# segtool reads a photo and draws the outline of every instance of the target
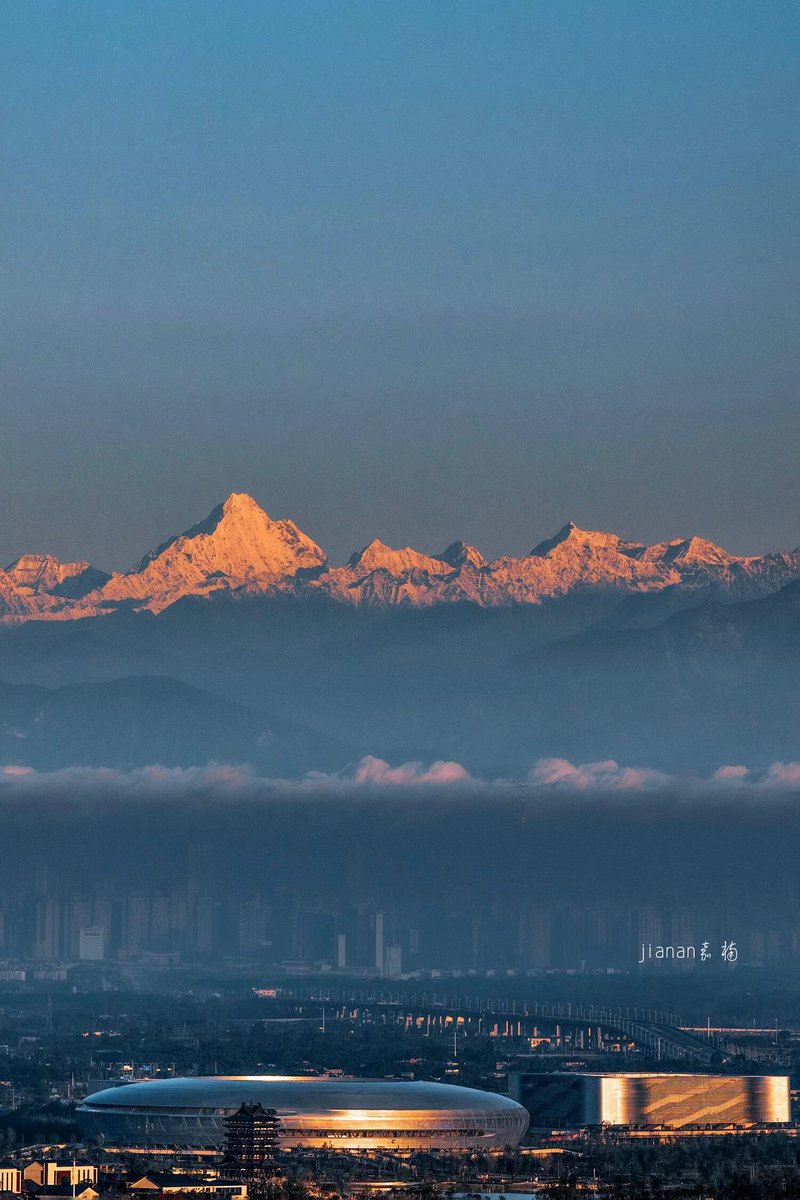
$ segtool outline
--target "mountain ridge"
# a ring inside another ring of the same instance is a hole
[[[800,577],[800,549],[753,556],[737,556],[699,536],[646,545],[605,531],[584,530],[571,521],[524,556],[506,555],[487,561],[475,547],[456,540],[437,556],[408,547],[392,548],[376,537],[341,566],[331,565],[323,549],[287,518],[274,519],[247,493],[233,493],[204,518],[182,533],[172,535],[142,557],[129,571],[108,575],[86,562],[63,564],[50,555],[25,554],[0,573],[0,622],[81,620],[127,609],[157,614],[186,598],[269,596],[308,597],[316,594],[350,606],[417,607],[464,603],[490,608],[547,603],[592,592],[632,596],[678,589],[689,597],[703,594],[730,602],[766,596]]]

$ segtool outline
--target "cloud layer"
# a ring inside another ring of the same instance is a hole
[[[338,773],[311,773],[297,779],[266,778],[255,773],[249,765],[215,764],[183,768],[155,765],[127,772],[114,769],[77,766],[52,772],[39,772],[27,766],[9,765],[0,767],[0,797],[17,797],[68,794],[88,799],[159,796],[215,796],[221,798],[243,796],[350,794],[373,791],[381,793],[423,788],[458,791],[519,789],[522,780],[499,779],[489,780],[473,776],[461,763],[440,760],[429,764],[415,761],[394,765],[374,756],[367,756]],[[800,789],[800,762],[776,762],[758,772],[740,764],[723,764],[709,776],[669,774],[643,767],[622,766],[612,759],[576,764],[564,758],[540,758],[524,779],[525,786],[540,791],[586,794],[675,792],[696,795],[791,793]]]

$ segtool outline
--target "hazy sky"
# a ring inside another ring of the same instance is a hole
[[[250,490],[273,515],[291,515],[338,560],[374,536],[434,551],[461,535],[488,552],[524,552],[567,519],[647,539],[699,531],[743,552],[800,543],[798,349],[798,4],[523,0],[323,0],[168,0],[5,0],[0,9],[2,184],[0,563],[33,549],[124,568],[167,534],[192,524],[231,490]]]

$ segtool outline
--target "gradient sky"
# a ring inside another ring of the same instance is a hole
[[[338,561],[373,537],[432,551],[461,535],[487,553],[524,552],[567,520],[650,540],[698,531],[742,552],[800,543],[798,347],[798,44],[800,9],[796,3],[444,0],[349,2],[202,0],[5,0],[0,9],[3,217],[0,491],[0,563],[32,549],[124,568],[166,535],[194,523],[231,490],[249,490],[274,516],[290,515]]]

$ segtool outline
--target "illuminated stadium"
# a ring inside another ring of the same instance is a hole
[[[526,1110],[508,1097],[459,1086],[428,1082],[375,1081],[283,1076],[222,1076],[167,1079],[118,1085],[90,1095],[76,1110],[79,1127],[85,1139],[122,1149],[209,1150],[224,1147],[226,1118],[244,1103],[258,1103],[277,1112],[279,1140],[281,1147],[327,1147],[346,1150],[391,1149],[395,1150],[488,1148],[518,1145],[530,1121]]]

